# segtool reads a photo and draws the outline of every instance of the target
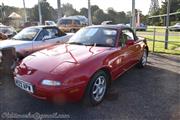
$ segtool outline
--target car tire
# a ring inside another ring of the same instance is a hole
[[[105,71],[101,70],[97,72],[96,72],[91,79],[87,87],[85,94],[83,103],[85,104],[83,105],[90,106],[95,106],[99,104],[103,101],[108,89],[110,84],[109,85],[110,80],[109,82],[109,76]]]
[[[146,66],[147,62],[148,52],[146,48],[143,50],[143,54],[138,64],[139,69],[140,68],[144,68]]]

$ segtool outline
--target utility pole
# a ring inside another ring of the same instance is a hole
[[[89,25],[93,25],[92,24],[91,11],[91,5],[90,0],[88,0],[88,21]]]
[[[41,26],[42,24],[42,18],[41,7],[40,2],[41,4],[41,0],[38,0],[38,6],[39,18],[39,22]]]
[[[170,14],[169,16],[170,12],[170,0],[166,0],[167,4],[167,10],[166,23],[166,27],[165,40],[165,47],[164,45],[165,49],[168,49],[168,42],[169,32],[169,28],[168,30],[169,26],[169,20],[170,22],[169,18]]]
[[[25,16],[24,21],[27,22],[27,13],[25,4],[25,0],[23,0],[24,12],[24,18]]]
[[[132,27],[135,33],[136,29],[135,31],[136,27],[136,19],[135,15],[136,17],[135,10],[135,0],[132,0]]]
[[[1,16],[2,14],[1,21],[3,22],[4,15],[3,14],[3,6],[1,6]]]
[[[5,17],[4,8],[4,3],[2,3],[1,8],[1,12],[2,18],[1,19],[3,23]]]
[[[62,13],[61,4],[61,0],[57,0],[57,4],[58,12],[58,20],[62,17]]]

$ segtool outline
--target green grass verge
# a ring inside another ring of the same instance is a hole
[[[155,42],[155,45],[154,52],[164,53],[171,54],[175,54],[180,55],[180,36],[169,36],[169,40],[168,49],[164,49],[164,36],[156,36],[156,38],[154,39],[159,40]],[[153,51],[153,41],[148,41],[148,44],[150,51]],[[149,39],[153,39],[153,36],[148,35],[150,36],[145,35],[147,36],[143,36]]]

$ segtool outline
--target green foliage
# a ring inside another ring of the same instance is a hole
[[[170,0],[170,13],[177,12],[179,11],[180,13],[180,0]],[[161,8],[151,15],[157,15],[166,14],[167,12],[167,2],[162,2],[162,4]],[[153,18],[150,23],[150,25],[163,25],[163,22],[165,22],[164,19],[164,17],[160,17],[162,18]],[[179,21],[180,21],[180,14],[177,15],[171,16],[170,17],[170,21],[173,23]]]
[[[115,24],[126,24],[130,22],[130,17],[126,13],[122,11],[123,12],[116,12],[113,8],[109,8],[107,9],[107,13],[104,13],[104,11],[98,7],[96,6],[92,6],[93,10],[92,11],[93,24],[100,24],[104,21],[110,20],[111,21]]]
[[[84,15],[84,16],[88,17],[88,9],[86,8],[81,8],[80,11],[80,15]]]
[[[68,4],[63,4],[62,7],[63,16],[70,16],[79,14],[79,12],[75,9],[73,8],[72,4],[66,3]]]
[[[52,8],[54,7],[51,7],[49,3],[45,0],[44,0],[40,3],[41,7],[42,17],[43,22],[47,20],[53,20],[56,18],[54,17],[56,14],[55,15],[56,11]],[[29,11],[30,17],[29,19],[32,21],[39,21],[38,5],[39,4],[36,4],[33,8],[29,10],[30,12]]]
[[[104,21],[110,20],[111,21],[116,24],[120,24],[123,23],[125,24],[130,23],[131,16],[131,12],[128,12],[126,13],[122,11],[120,12],[115,11],[113,8],[108,8],[106,13],[100,8],[96,5],[92,5],[91,8],[92,18],[93,24],[100,24]],[[42,0],[40,4],[41,6],[42,16],[43,22],[47,20],[52,20],[56,21],[57,19],[57,9],[55,9],[46,1],[48,0]],[[62,5],[62,15],[64,16],[81,15],[88,17],[88,10],[87,8],[83,8],[78,11],[75,9],[74,9],[72,4],[67,3]],[[37,4],[32,8],[28,8],[26,9],[28,18],[28,21],[39,21],[38,4]],[[13,7],[5,6],[5,11],[7,15],[8,15],[13,12],[15,12],[19,14],[23,17],[24,17],[24,9],[22,8]],[[147,18],[143,15],[141,15],[142,20],[140,20],[144,23],[146,23]],[[1,13],[0,16],[1,18]]]

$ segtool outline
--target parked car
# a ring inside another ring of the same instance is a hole
[[[21,24],[20,28],[22,29],[33,26],[38,26],[38,22],[34,21],[34,22],[27,21],[29,22],[26,22],[22,24]]]
[[[0,32],[0,40],[4,40],[8,39],[8,36],[3,33]]]
[[[169,27],[169,30],[172,31],[180,31],[180,23],[177,23],[173,26]]]
[[[128,70],[132,67],[137,64],[141,68],[145,66],[147,62],[148,51],[148,47],[145,40],[136,36],[132,29],[126,26],[122,25],[118,26],[119,25],[101,25],[99,26],[92,26],[83,28],[76,33],[66,44],[62,45],[55,46],[47,49],[42,50],[31,55],[25,58],[20,65],[16,67],[15,72],[15,77],[14,77],[16,86],[17,86],[31,94],[31,95],[40,99],[54,101],[58,101],[62,102],[67,101],[78,101],[82,99],[84,100],[86,104],[96,105],[102,102],[112,81],[116,80],[119,76]]]
[[[57,24],[59,28],[60,29],[65,32],[69,32],[74,33],[76,32],[83,27],[85,27],[87,24],[83,22],[79,19],[71,17],[66,17],[68,18],[63,18],[59,20]]]
[[[136,31],[146,31],[147,30],[147,26],[145,24],[141,23],[141,24],[136,26]]]
[[[53,21],[45,21],[45,25],[50,26],[56,26],[56,23]]]
[[[72,35],[73,34],[66,34],[64,33],[56,27],[54,26],[36,26],[32,27],[29,27],[24,29],[16,35],[11,39],[6,40],[2,41],[0,41],[0,49],[8,47],[15,47],[17,54],[19,58],[22,58],[38,50],[39,50],[50,47],[51,46],[64,43],[67,42]]]
[[[106,25],[113,24],[113,22],[111,21],[104,21],[100,24],[102,25]]]
[[[0,33],[6,34],[5,35],[9,38],[10,38],[17,34],[16,30],[12,27],[11,26],[1,25],[0,26]]]

